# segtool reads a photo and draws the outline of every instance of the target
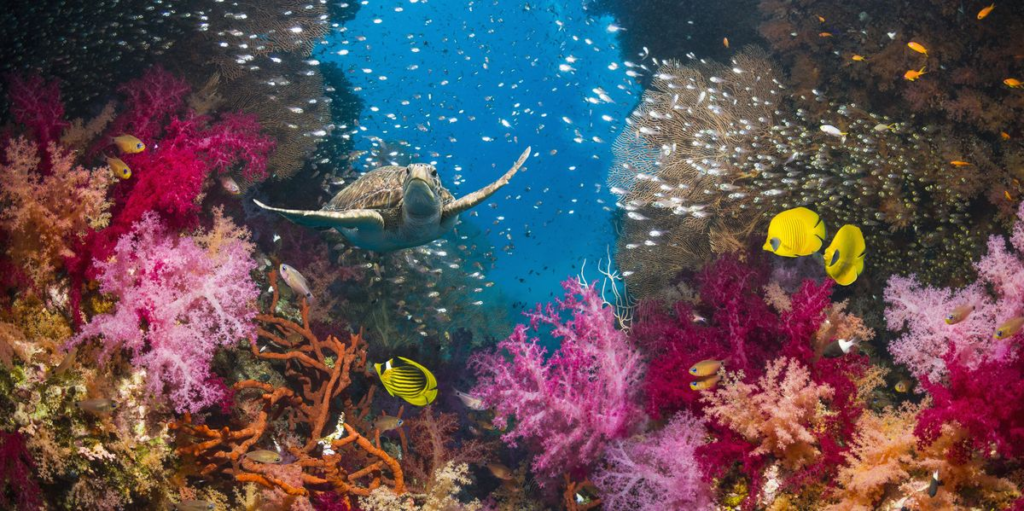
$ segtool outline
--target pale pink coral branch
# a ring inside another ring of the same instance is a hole
[[[634,399],[642,368],[640,353],[631,347],[625,334],[617,329],[613,311],[606,307],[594,288],[585,286],[572,279],[562,283],[567,292],[564,299],[528,314],[530,326],[518,325],[511,336],[498,344],[498,352],[474,355],[469,362],[480,379],[473,392],[496,411],[495,425],[506,427],[512,417],[517,423],[502,439],[511,446],[523,441],[536,453],[532,468],[542,481],[551,480],[566,470],[587,465],[599,457],[607,441],[624,436],[635,419],[640,413]],[[547,331],[561,347],[546,361],[547,352],[529,332]]]

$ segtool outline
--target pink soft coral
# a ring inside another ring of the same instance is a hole
[[[703,481],[701,471],[696,459],[696,448],[704,443],[707,433],[701,421],[688,412],[682,412],[676,416],[660,431],[613,442],[606,449],[602,468],[591,478],[600,490],[603,505],[608,509],[634,509],[644,511],[675,509],[712,510],[712,499],[709,485]]]
[[[562,284],[567,293],[563,299],[527,314],[531,325],[518,325],[511,336],[498,344],[497,352],[474,355],[468,363],[480,379],[472,392],[496,411],[495,424],[504,428],[513,417],[516,424],[502,437],[505,442],[512,445],[523,439],[536,454],[532,467],[542,481],[549,481],[564,471],[583,467],[597,459],[608,441],[623,437],[640,412],[634,401],[642,368],[640,353],[631,347],[625,335],[615,327],[616,321],[611,308],[606,307],[593,286],[588,287],[570,278]],[[547,352],[529,332],[538,333],[543,328],[562,346],[546,361]]]
[[[156,395],[166,395],[178,412],[195,411],[217,402],[224,397],[222,389],[206,384],[211,377],[210,364],[216,348],[254,337],[255,300],[259,293],[250,275],[255,266],[248,243],[240,239],[221,241],[214,247],[203,247],[191,238],[178,236],[168,230],[153,213],[148,213],[118,242],[111,261],[96,263],[102,292],[115,295],[119,301],[114,312],[95,316],[72,342],[77,343],[89,338],[102,337],[105,358],[114,350],[124,348],[131,352],[134,365],[147,369],[149,389]]]
[[[934,382],[940,381],[948,374],[943,357],[951,348],[953,357],[968,368],[975,368],[986,360],[1004,358],[1009,352],[1008,342],[994,339],[993,335],[998,325],[1013,317],[1020,315],[1024,308],[1024,204],[1018,212],[1018,220],[1010,239],[1013,249],[1008,249],[1004,238],[995,235],[988,240],[988,253],[975,264],[979,280],[961,289],[932,288],[921,285],[915,277],[892,276],[889,281],[884,295],[887,302],[886,317],[889,330],[904,331],[904,335],[890,344],[890,350],[896,362],[906,365],[913,375],[921,379],[926,378]],[[954,325],[945,324],[946,315],[963,305],[973,305],[974,309],[966,319]]]

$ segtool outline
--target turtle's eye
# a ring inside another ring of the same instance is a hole
[[[406,167],[406,175],[410,175],[411,173],[411,169],[410,167]]]
[[[433,177],[437,177],[438,173],[436,169],[433,169],[431,173],[431,174]]]

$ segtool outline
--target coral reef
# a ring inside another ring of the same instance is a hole
[[[240,427],[211,428],[207,425],[194,423],[190,414],[172,425],[179,435],[178,453],[194,459],[201,475],[224,473],[239,482],[253,482],[286,494],[283,498],[307,503],[312,490],[337,492],[347,500],[349,496],[367,496],[380,486],[387,486],[399,495],[405,492],[404,474],[399,462],[380,447],[379,434],[374,442],[359,433],[352,424],[366,414],[348,400],[344,410],[332,409],[332,403],[345,395],[354,375],[366,370],[365,342],[360,335],[351,335],[347,343],[331,335],[321,339],[311,331],[309,321],[309,303],[303,299],[301,306],[301,323],[269,313],[257,315],[259,340],[251,341],[252,355],[259,359],[283,362],[286,366],[285,376],[304,383],[301,393],[286,386],[279,387],[256,380],[245,380],[235,383],[236,401],[243,399],[254,403],[252,417]],[[300,425],[305,436],[286,443],[280,456],[289,456],[289,462],[278,465],[259,463],[246,455],[259,447],[273,447],[266,443],[281,433],[295,431]],[[277,271],[268,273],[273,295],[268,308],[276,312],[280,297]],[[286,419],[284,425],[276,422],[283,415]],[[338,418],[333,426],[328,423],[334,417]]]
[[[527,313],[529,325],[518,325],[512,335],[498,344],[495,352],[474,354],[469,361],[470,368],[477,374],[478,382],[471,392],[495,410],[494,424],[500,428],[511,427],[501,438],[511,446],[523,441],[536,454],[531,466],[540,481],[552,481],[564,471],[588,465],[597,459],[607,442],[627,435],[638,409],[635,400],[642,364],[639,352],[631,347],[624,333],[616,329],[616,322],[612,311],[605,307],[594,286],[585,287],[574,278],[562,282],[566,295],[556,302]],[[540,332],[550,328],[550,336],[560,342],[560,347],[549,356],[539,339],[529,334]]]

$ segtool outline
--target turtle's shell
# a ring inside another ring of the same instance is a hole
[[[401,204],[403,197],[403,185],[406,174],[406,166],[384,166],[373,170],[363,175],[350,185],[338,192],[323,209],[337,211],[358,209],[381,210],[397,209]],[[441,183],[438,177],[433,177],[434,183],[443,205],[453,201],[454,197]]]

